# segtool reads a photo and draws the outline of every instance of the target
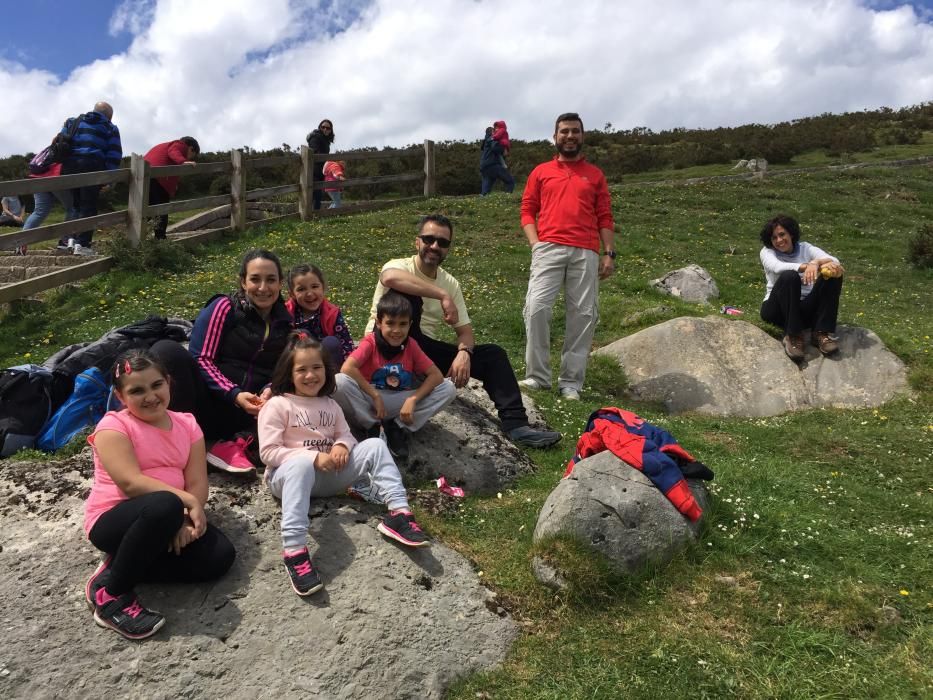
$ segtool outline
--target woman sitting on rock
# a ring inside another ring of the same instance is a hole
[[[800,241],[800,228],[795,219],[779,214],[766,223],[760,234],[763,247],[760,252],[760,259],[765,273],[767,288],[760,312],[762,319],[784,329],[783,347],[787,355],[797,363],[805,358],[803,329],[811,329],[811,340],[824,356],[837,352],[839,347],[835,333],[844,269],[837,258],[809,243]]]
[[[292,324],[292,317],[281,298],[282,270],[278,257],[268,250],[254,249],[246,252],[239,271],[239,288],[235,293],[216,295],[209,300],[195,321],[188,350],[173,341],[160,341],[150,349],[174,379],[171,410],[193,413],[207,438],[216,440],[207,455],[208,464],[232,473],[253,473],[255,468],[248,456],[248,448],[255,442],[257,426],[256,419],[263,402],[261,395],[285,346]]]

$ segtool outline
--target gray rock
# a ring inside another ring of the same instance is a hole
[[[552,590],[559,592],[567,588],[567,582],[555,567],[539,556],[535,556],[532,560],[532,568],[535,578],[541,583]]]
[[[747,167],[749,162],[747,159],[740,159],[732,169],[737,170],[743,169]]]
[[[433,479],[443,474],[450,483],[464,487],[468,493],[496,493],[519,477],[535,470],[534,462],[519,448],[509,441],[502,431],[493,405],[478,381],[471,380],[469,384],[458,392],[458,397],[419,431],[413,434],[410,460],[406,471],[415,480]],[[531,425],[545,428],[542,418],[529,397],[522,395]]]
[[[637,572],[648,563],[662,565],[668,563],[678,551],[698,537],[703,517],[693,524],[674,507],[644,474],[624,463],[610,452],[606,451],[579,462],[569,477],[562,479],[544,502],[534,533],[534,541],[560,534],[568,535],[605,556],[610,563],[622,573],[629,574]],[[690,480],[689,485],[704,512],[708,505],[708,493],[702,481]],[[535,576],[546,585],[550,585],[560,573],[549,571],[549,566],[543,569],[535,568]]]
[[[624,369],[632,398],[662,402],[670,413],[693,411],[710,414],[755,417],[777,415],[786,412],[821,407],[868,407],[880,405],[907,389],[906,367],[887,349],[875,334],[864,328],[839,326],[840,352],[831,357],[824,357],[808,342],[805,361],[798,366],[785,356],[781,342],[750,323],[710,315],[704,318],[682,317],[665,322],[618,340],[596,351],[616,359]]]
[[[99,556],[82,534],[83,498],[90,485],[91,461],[88,451],[58,463],[33,463],[4,460],[0,468],[0,525],[4,534],[0,562],[0,585],[6,593],[0,605],[5,640],[0,655],[2,697],[59,697],[91,694],[88,689],[106,686],[111,695],[123,697],[207,697],[440,698],[455,679],[499,664],[519,631],[515,624],[491,599],[468,560],[439,542],[421,550],[408,550],[384,539],[374,528],[385,509],[340,498],[319,500],[311,525],[312,554],[327,588],[305,600],[292,592],[281,562],[278,504],[258,482],[212,472],[209,518],[226,532],[238,549],[237,561],[226,577],[213,584],[182,586],[140,586],[141,599],[167,616],[166,626],[152,639],[137,645],[95,625],[84,603],[83,586]]]
[[[662,292],[682,299],[689,302],[706,303],[711,299],[719,296],[719,291],[715,282],[707,271],[698,265],[691,264],[683,268],[668,273],[661,278],[652,281],[652,286]]]

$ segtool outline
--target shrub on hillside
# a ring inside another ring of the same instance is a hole
[[[172,272],[189,271],[194,265],[195,257],[184,245],[168,241],[155,241],[150,233],[142,240],[137,248],[132,247],[125,233],[121,232],[113,235],[106,244],[106,253],[115,259],[117,268],[137,272],[151,273],[157,270]]]
[[[928,269],[933,267],[933,225],[929,224],[925,224],[908,240],[908,261],[915,267],[919,269]]]

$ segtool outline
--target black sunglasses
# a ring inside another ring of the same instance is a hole
[[[436,243],[440,248],[445,249],[449,248],[451,244],[451,240],[437,237],[427,234],[423,234],[418,236],[424,244],[428,246],[432,246]]]

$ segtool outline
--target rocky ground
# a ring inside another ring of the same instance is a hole
[[[293,593],[281,563],[278,504],[258,481],[212,472],[209,517],[233,540],[239,555],[229,575],[212,585],[139,587],[142,602],[166,615],[167,625],[150,640],[134,643],[95,625],[83,597],[83,585],[99,560],[98,552],[83,538],[83,501],[91,484],[92,466],[89,448],[74,457],[52,463],[4,460],[0,467],[0,586],[5,593],[0,604],[0,698],[82,697],[108,695],[146,698],[225,697],[420,698],[438,698],[455,679],[495,665],[505,657],[518,629],[479,580],[470,561],[437,541],[429,548],[409,551],[382,537],[375,528],[384,509],[345,498],[326,499],[312,504],[312,555],[327,588],[304,600]],[[490,489],[532,466],[526,455],[493,463],[474,456],[476,428],[456,430],[449,415],[413,445],[412,467],[423,477],[448,466],[474,462],[484,474],[471,485]],[[490,420],[468,396],[454,403],[452,415],[474,415],[475,420]],[[486,440],[501,448],[497,432],[486,425]],[[446,496],[430,495],[432,507],[444,508]]]

